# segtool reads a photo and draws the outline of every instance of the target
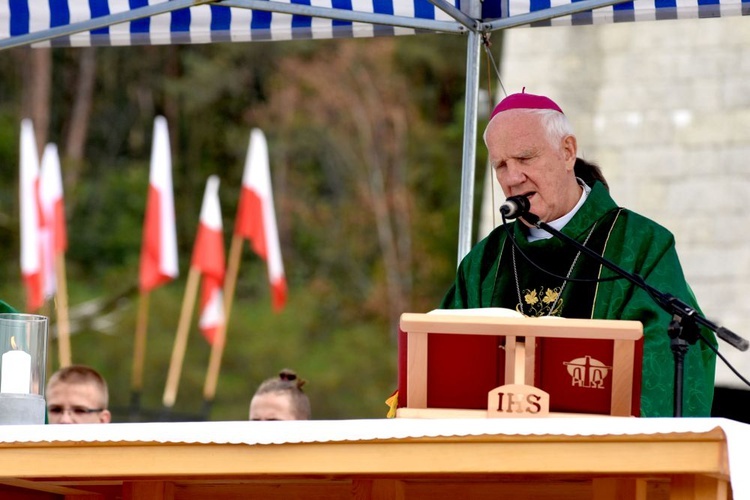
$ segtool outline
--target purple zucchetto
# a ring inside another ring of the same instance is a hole
[[[564,114],[561,108],[553,101],[549,98],[544,96],[525,93],[525,86],[520,94],[518,93],[509,95],[499,102],[492,112],[490,118],[491,121],[498,113],[509,110],[516,109],[550,109]]]

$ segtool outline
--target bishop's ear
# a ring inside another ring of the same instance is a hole
[[[574,168],[577,155],[577,141],[574,135],[568,135],[562,139],[562,151],[566,166],[567,169],[572,171]]]

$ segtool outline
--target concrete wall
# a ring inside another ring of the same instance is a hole
[[[683,266],[706,317],[750,340],[750,101],[750,19],[739,17],[716,19],[656,21],[597,26],[514,28],[505,33],[501,80],[508,93],[519,92],[524,85],[528,92],[548,95],[558,103],[573,122],[579,139],[579,155],[601,165],[616,202],[659,222],[674,232]],[[750,353],[742,353],[722,341],[719,349],[746,378],[750,378]],[[747,389],[719,360],[717,385]]]

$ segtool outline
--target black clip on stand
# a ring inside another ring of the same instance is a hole
[[[671,347],[675,363],[674,380],[674,417],[682,417],[683,385],[683,373],[684,359],[689,349],[689,344],[695,344],[699,338],[706,340],[699,333],[698,324],[702,325],[716,333],[719,338],[741,351],[746,351],[750,345],[747,340],[727,329],[713,323],[702,316],[692,307],[672,295],[663,293],[647,284],[643,278],[627,271],[570,237],[555,229],[530,212],[519,217],[528,223],[548,232],[554,236],[573,246],[580,251],[644,290],[666,311],[672,315],[672,320],[668,329],[668,333],[671,339]]]

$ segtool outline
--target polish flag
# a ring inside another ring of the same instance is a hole
[[[63,187],[60,163],[57,146],[50,143],[45,148],[42,158],[40,173],[39,193],[41,208],[41,232],[40,232],[43,256],[45,296],[50,297],[56,293],[57,282],[55,268],[55,261],[57,256],[65,253],[67,246],[67,238],[63,194]]]
[[[176,229],[173,197],[171,153],[166,119],[159,115],[154,121],[153,143],[152,148],[149,185],[140,262],[140,293],[148,292],[177,277],[179,273],[178,266]]]
[[[222,291],[226,267],[223,234],[223,225],[218,194],[219,180],[217,176],[210,176],[207,182],[200,215],[200,220],[190,267],[199,269],[202,275],[199,327],[209,344],[213,344],[218,329],[223,325],[225,320],[223,295]]]
[[[43,263],[40,230],[39,175],[40,170],[37,146],[32,122],[28,119],[23,119],[21,125],[20,164],[20,210],[21,232],[21,266],[22,276],[26,289],[26,308],[28,312],[35,312],[44,304],[44,288]]]
[[[250,139],[250,143],[243,175],[242,187],[234,233],[248,239],[254,252],[267,262],[269,279],[272,293],[272,302],[274,310],[278,312],[284,307],[287,295],[287,287],[280,247],[273,199],[267,146],[265,136],[260,129],[252,129]]]

